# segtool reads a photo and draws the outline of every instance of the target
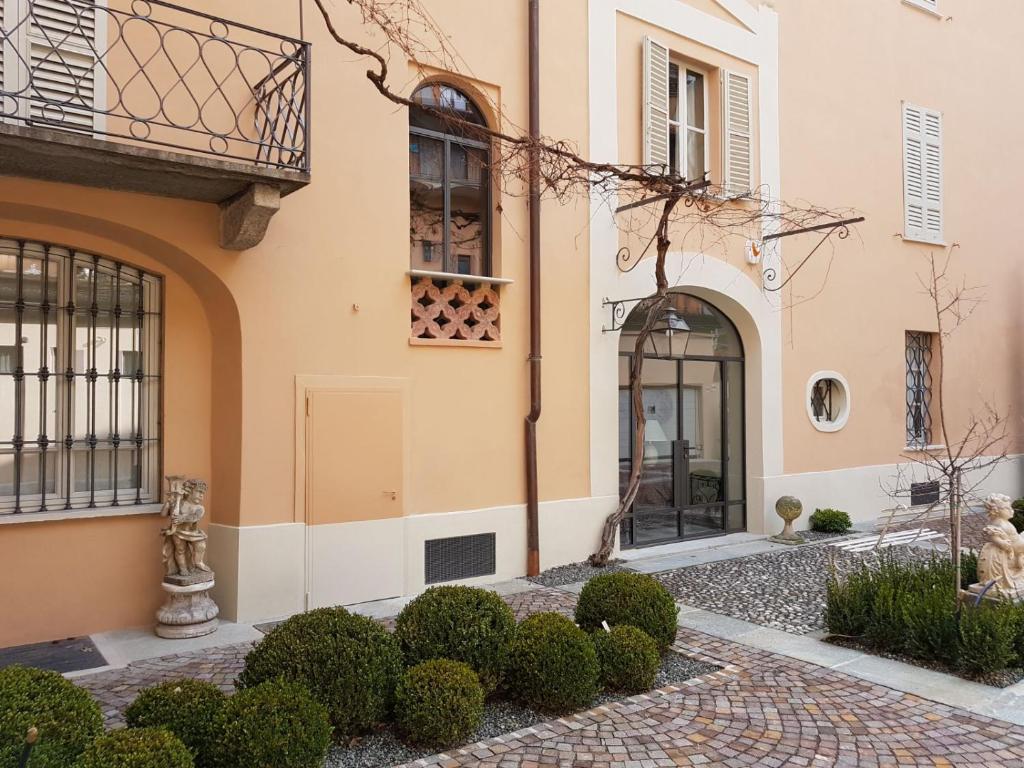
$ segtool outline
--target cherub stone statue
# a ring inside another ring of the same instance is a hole
[[[199,526],[205,514],[204,501],[207,485],[204,481],[177,476],[168,476],[168,488],[162,514],[169,517],[169,524],[160,531],[163,538],[162,553],[165,573],[161,587],[168,594],[166,602],[157,612],[156,634],[165,638],[190,638],[209,634],[217,630],[219,609],[209,594],[215,585],[215,574],[205,562],[207,535]]]
[[[170,524],[160,532],[164,537],[162,553],[166,576],[189,576],[199,573],[208,573],[212,570],[205,563],[207,534],[198,526],[206,511],[202,504],[207,488],[205,481],[194,479],[187,479],[181,476],[169,476],[168,481],[168,495],[161,514],[170,517]]]
[[[970,591],[977,593],[985,591],[986,596],[1020,599],[1024,596],[1024,539],[1010,521],[1013,515],[1010,497],[1002,494],[992,494],[985,499],[985,507],[990,524],[983,529],[987,540],[981,550],[978,562],[978,575],[979,583],[971,586]]]

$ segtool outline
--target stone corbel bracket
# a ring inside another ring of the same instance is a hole
[[[281,192],[279,186],[254,182],[238,195],[220,204],[220,243],[223,248],[233,250],[246,250],[259,244],[263,240],[271,219],[280,208]]]

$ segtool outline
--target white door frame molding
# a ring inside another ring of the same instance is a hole
[[[758,68],[759,144],[757,148],[762,194],[780,197],[779,98],[779,52],[778,19],[774,10],[763,5],[757,10],[726,0],[715,0],[748,29],[703,12],[679,0],[589,0],[589,106],[591,158],[598,162],[618,162],[619,155],[616,39],[620,12],[752,64]],[[747,502],[748,530],[764,531],[767,506],[765,478],[783,474],[782,403],[782,319],[777,294],[764,292],[748,275],[718,257],[689,252],[668,254],[667,273],[681,276],[678,287],[710,301],[729,316],[739,329],[745,346],[747,407]],[[610,203],[598,194],[591,201],[590,250],[590,441],[591,495],[604,496],[618,493],[618,333],[601,332],[610,321],[604,301],[636,298],[653,292],[653,258],[642,261],[629,273],[620,273],[615,262],[620,238]],[[777,265],[782,256],[777,245],[763,255],[763,269]]]

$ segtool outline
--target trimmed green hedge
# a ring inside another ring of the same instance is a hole
[[[275,628],[247,656],[237,683],[242,690],[279,677],[303,684],[317,700],[327,708],[337,738],[344,739],[365,733],[389,716],[393,702],[395,686],[403,668],[401,651],[397,640],[376,621],[336,607],[318,609],[294,616]]]
[[[846,512],[840,510],[829,508],[820,509],[819,507],[809,518],[810,526],[812,531],[841,534],[846,533],[852,526],[852,522],[849,516]]]
[[[88,747],[75,764],[75,768],[193,768],[194,764],[191,753],[181,740],[169,731],[162,728],[131,728],[111,732],[99,738]],[[34,759],[28,762],[34,767]]]
[[[631,694],[647,691],[653,688],[660,664],[657,643],[641,629],[624,624],[613,627],[609,633],[599,629],[592,635],[600,666],[602,685],[606,690]]]
[[[955,571],[948,559],[936,557],[927,562],[899,563],[892,554],[885,554],[876,570],[866,566],[842,579],[830,578],[827,586],[826,625],[832,635],[858,638],[878,651],[902,654],[927,662],[939,662],[971,676],[982,676],[1013,665],[1024,665],[1024,607],[1010,602],[961,606],[955,582]],[[967,580],[972,561],[966,555],[962,562],[962,579]]]
[[[678,609],[670,593],[654,578],[645,574],[622,572],[595,576],[582,588],[575,612],[576,621],[583,630],[594,631],[602,627],[603,620],[613,627],[622,624],[632,625],[642,630],[652,637],[658,645],[659,651],[664,652],[674,641],[676,635]]]
[[[481,724],[484,708],[484,691],[477,675],[470,666],[462,662],[445,659],[434,659],[420,663],[408,669],[399,682],[396,693],[395,718],[399,730],[408,743],[438,749],[446,748],[465,742]]]
[[[216,685],[203,681],[185,679],[163,683],[142,690],[125,712],[126,722],[130,728],[163,727],[179,738],[191,752],[197,768],[207,768],[212,765],[211,758],[213,744],[217,737],[217,722],[227,697]]]
[[[515,617],[510,607],[493,591],[465,586],[451,585],[430,588],[407,605],[397,617],[396,633],[409,666],[433,659],[445,658],[466,663],[476,672],[486,692],[493,691],[500,682],[515,632]]]
[[[313,698],[301,684],[278,679],[247,688],[228,698],[220,714],[218,725],[219,737],[215,743],[213,764],[219,768],[321,768],[331,743],[331,727],[327,709]]]
[[[514,697],[524,704],[544,712],[561,714],[582,709],[590,705],[599,690],[599,667],[595,648],[589,636],[568,618],[558,613],[548,612],[531,615],[518,625],[511,653],[507,680]]]
[[[14,768],[21,753],[28,730],[34,726],[38,731],[38,742],[32,753],[30,768],[69,768],[78,757],[103,731],[103,720],[100,707],[85,690],[76,686],[56,672],[16,666],[0,669],[0,768]]]

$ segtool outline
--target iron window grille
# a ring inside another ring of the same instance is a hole
[[[932,420],[930,409],[933,382],[931,368],[932,358],[933,334],[926,332],[907,331],[905,349],[906,361],[906,440],[909,447],[922,448],[932,443]]]
[[[830,423],[836,421],[833,406],[833,392],[834,380],[830,378],[824,378],[816,381],[812,387],[811,398],[812,411],[816,421]]]
[[[162,301],[162,278],[129,265],[59,245],[0,238],[0,513],[42,512],[152,503],[159,498]]]

